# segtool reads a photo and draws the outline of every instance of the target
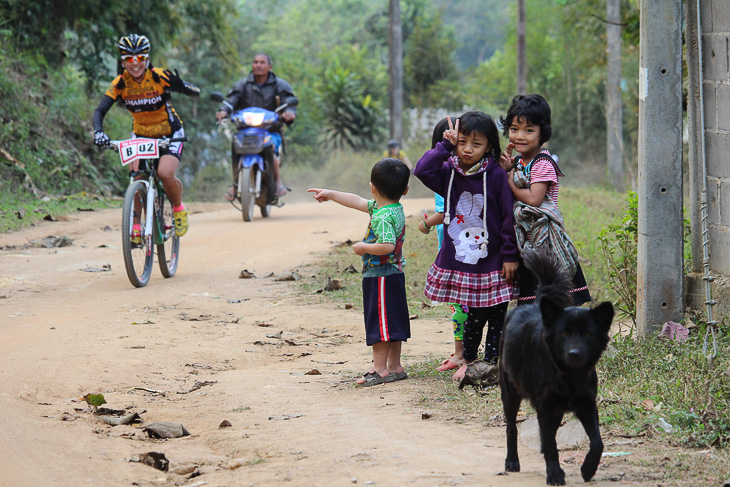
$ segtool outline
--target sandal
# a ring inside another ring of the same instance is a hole
[[[455,369],[461,367],[462,364],[458,364],[458,363],[452,361],[451,359],[454,355],[455,354],[451,354],[451,356],[440,363],[438,367],[437,366],[437,371],[445,371]]]
[[[444,365],[447,361],[451,361],[450,360],[454,355],[454,353],[453,353],[449,356],[450,357],[442,361],[439,365],[439,366]]]
[[[385,377],[380,376],[376,371],[370,371],[362,375],[363,380],[365,381],[361,383],[357,383],[358,386],[363,387],[368,387],[385,383],[390,375]]]
[[[388,383],[406,379],[408,378],[408,374],[404,371],[400,373],[393,373],[389,375],[386,377],[384,382]]]
[[[461,366],[460,367],[455,374],[454,372],[453,378],[454,380],[458,380],[459,381],[463,379],[467,368],[467,364],[465,364]]]
[[[446,371],[454,369],[461,367],[461,364],[456,363],[451,361],[450,359],[446,359],[437,369],[439,371]]]

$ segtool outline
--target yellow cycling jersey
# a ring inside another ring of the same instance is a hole
[[[133,114],[133,131],[137,136],[153,138],[159,138],[170,135],[176,131],[182,126],[182,122],[171,105],[169,91],[164,90],[170,86],[161,76],[164,71],[159,68],[146,69],[143,79],[139,82],[135,81],[126,70],[111,83],[105,94],[116,101],[121,97],[125,107]]]

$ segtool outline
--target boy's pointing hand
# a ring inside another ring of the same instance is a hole
[[[313,197],[319,202],[321,203],[329,200],[331,196],[329,190],[325,189],[311,188],[306,191],[314,193]]]

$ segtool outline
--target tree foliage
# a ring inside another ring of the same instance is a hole
[[[405,48],[405,60],[404,64],[406,84],[406,90],[409,94],[410,105],[422,109],[426,106],[439,106],[444,94],[439,92],[434,93],[430,90],[441,81],[448,80],[456,81],[457,73],[456,67],[452,54],[457,46],[453,34],[453,30],[445,25],[440,12],[424,13],[416,19]]]
[[[457,2],[450,0],[434,0],[433,5],[442,12],[442,17],[445,23],[453,28],[454,37],[457,44],[454,54],[456,64],[462,70],[477,66],[486,61],[501,47],[505,40],[506,26],[510,23],[509,11],[505,6],[507,2],[500,0],[461,0]]]
[[[543,95],[551,105],[553,132],[550,149],[561,154],[561,167],[568,169],[577,164],[605,164],[605,75],[606,67],[605,0],[573,0],[562,5],[554,0],[527,0],[527,33],[528,92],[537,92]],[[515,7],[510,5],[510,22],[503,46],[489,59],[474,69],[465,84],[464,94],[470,106],[484,105],[501,107],[505,112],[516,89],[516,56]],[[627,25],[624,37],[624,64],[625,144],[627,157],[631,155],[636,143],[635,133],[638,104],[636,94],[636,76],[638,60],[638,46],[626,42],[635,38],[631,30],[638,13],[634,2],[622,1],[622,21]]]
[[[204,173],[209,186],[213,167],[221,167],[226,178],[230,143],[217,135],[214,115],[217,105],[206,100],[211,91],[227,92],[234,82],[248,74],[254,53],[264,51],[274,59],[273,72],[290,82],[300,100],[297,118],[286,134],[287,159],[309,165],[327,157],[328,147],[381,148],[385,143],[388,99],[388,1],[349,0],[219,0],[215,2],[161,0],[152,4],[138,0],[76,0],[0,0],[0,61],[3,65],[0,100],[4,125],[0,130],[0,147],[11,148],[32,168],[38,159],[43,166],[63,154],[90,179],[107,186],[118,178],[110,158],[90,146],[90,119],[95,103],[118,70],[116,42],[120,35],[136,32],[149,36],[155,65],[179,70],[183,78],[201,87],[203,95],[197,100],[178,95],[172,97],[189,137],[182,171],[187,185]],[[454,115],[466,108],[483,110],[497,117],[504,112],[515,93],[516,53],[515,3],[496,0],[401,0],[406,104],[420,111],[448,111]],[[605,140],[604,96],[605,70],[605,2],[601,0],[527,0],[528,91],[543,93],[552,106],[554,135],[549,147],[561,155],[561,166],[569,172],[574,164],[603,163]],[[635,158],[637,116],[638,10],[634,0],[622,0],[624,79],[624,141],[627,157]],[[131,121],[125,111],[114,107],[104,122],[121,137]],[[405,142],[431,130],[406,121]],[[74,186],[51,183],[48,191],[63,191]],[[65,131],[70,140],[47,138]],[[34,128],[51,121],[55,125],[46,131]],[[13,88],[14,82],[29,87],[24,91]],[[76,150],[63,152],[69,142]]]
[[[336,68],[325,72],[324,81],[321,92],[321,103],[323,107],[324,121],[322,125],[321,139],[325,146],[331,149],[338,149],[351,148],[358,150],[376,149],[379,141],[382,136],[381,121],[383,117],[377,103],[371,95],[364,93],[362,84],[358,76],[344,68]]]

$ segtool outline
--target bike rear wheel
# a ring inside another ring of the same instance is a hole
[[[240,192],[240,199],[243,222],[252,222],[255,205],[255,183],[255,166],[251,166],[249,167],[243,167],[239,168],[238,179],[238,188]]]
[[[175,275],[177,268],[179,256],[179,237],[175,234],[172,210],[173,206],[166,193],[160,191],[158,194],[158,205],[156,218],[156,222],[162,237],[161,241],[156,242],[157,254],[160,271],[165,278],[170,278]]]
[[[153,235],[145,233],[145,223],[146,219],[148,190],[146,184],[142,181],[134,181],[127,189],[124,200],[122,224],[122,244],[125,267],[130,282],[136,287],[143,287],[149,282],[153,264]],[[139,224],[141,228],[140,242],[133,242],[131,238],[138,237],[132,233],[134,224]]]

